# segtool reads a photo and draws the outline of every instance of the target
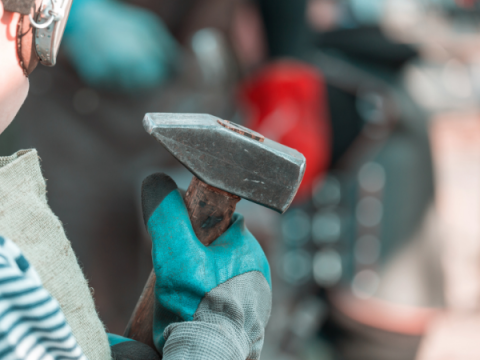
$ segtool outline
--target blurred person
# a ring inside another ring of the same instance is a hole
[[[231,227],[209,248],[205,248],[194,235],[183,199],[174,181],[164,174],[154,174],[144,181],[142,187],[142,205],[144,221],[153,241],[153,261],[156,274],[156,309],[153,335],[157,351],[163,354],[164,359],[194,358],[203,359],[258,359],[263,345],[264,330],[270,313],[271,291],[269,266],[261,247],[245,227],[242,216],[235,213]],[[59,220],[47,204],[45,180],[42,173],[36,150],[21,150],[11,156],[0,158],[0,287],[0,305],[2,312],[0,319],[0,346],[2,358],[23,359],[60,358],[89,359],[159,359],[158,355],[147,346],[115,335],[107,335],[96,313],[90,290]],[[42,28],[63,30],[69,3],[38,2],[39,11],[33,1],[5,0],[0,3],[0,49],[2,53],[0,72],[1,83],[0,94],[0,133],[10,124],[26,97],[29,85],[28,76],[32,73],[39,61],[55,64],[56,54],[45,55],[49,50],[34,40],[45,37]],[[46,33],[59,45],[62,31]],[[47,22],[58,26],[48,27]]]
[[[379,145],[374,142],[370,145],[360,135],[366,125],[365,120],[357,110],[360,100],[356,95],[330,84],[326,85],[315,70],[301,81],[294,81],[300,78],[292,63],[276,63],[276,69],[272,66],[255,79],[248,83],[245,92],[249,108],[254,108],[248,126],[264,133],[280,134],[283,143],[302,142],[297,148],[311,148],[305,153],[310,161],[321,159],[317,164],[316,171],[310,174],[303,189],[304,199],[297,198],[297,209],[311,214],[312,221],[322,214],[338,213],[345,222],[341,229],[344,238],[335,240],[331,245],[318,248],[318,239],[304,246],[308,250],[322,255],[322,250],[334,249],[342,255],[343,280],[336,286],[327,286],[330,293],[349,293],[350,283],[354,283],[354,276],[349,269],[362,267],[355,263],[355,213],[359,200],[355,199],[356,187],[356,161],[367,161],[364,153],[375,152]],[[406,243],[419,241],[409,239],[421,224],[421,220],[431,199],[432,190],[428,145],[425,128],[408,122],[421,119],[420,114],[404,114],[397,120],[403,123],[384,139],[385,143],[379,159],[369,159],[374,163],[380,162],[387,173],[388,180],[381,199],[383,206],[382,224],[395,223],[381,230],[382,255],[376,266],[383,268],[399,254]],[[347,359],[368,358],[374,359],[377,353],[382,353],[382,320],[376,324],[378,333],[370,334],[368,326],[364,328],[345,321],[334,314],[343,303],[343,299],[327,299],[335,327],[330,320],[322,332],[329,338],[337,351]],[[317,209],[311,205],[312,190],[319,187],[322,178],[328,170],[335,174],[336,165],[346,157],[351,159],[339,171],[342,175],[342,204]],[[324,122],[336,133],[326,141],[310,130],[306,116],[299,117],[299,109],[305,111],[310,103],[321,105],[311,116],[320,124]],[[407,341],[403,340],[403,335],[398,334],[398,339],[388,342],[389,353],[408,359],[418,346],[418,338],[413,337]],[[321,95],[320,101],[311,100],[299,90],[309,82],[318,89],[314,94]],[[400,173],[424,169],[423,173],[418,174],[415,183],[406,183]],[[359,298],[357,306],[360,313],[371,312],[372,318],[374,313]],[[285,97],[296,104],[288,112],[284,110]],[[409,157],[408,161],[394,161],[395,157],[407,149],[404,156]],[[382,283],[389,283],[387,272],[382,273]],[[329,146],[326,151],[319,152],[321,142]],[[351,150],[354,143],[364,141],[363,148],[358,146]],[[364,343],[360,340],[365,336],[373,340]],[[397,190],[404,195],[400,198],[395,194]],[[296,231],[310,233],[310,229]],[[305,290],[305,296],[314,289]],[[389,299],[394,303],[396,294]],[[291,130],[282,133],[283,127]],[[329,223],[324,223],[327,233]],[[414,151],[419,151],[419,155],[413,156]],[[268,93],[268,97],[261,94]]]
[[[286,255],[311,253],[309,265],[323,269],[325,274],[309,274],[329,292],[326,298],[330,312],[321,332],[334,346],[339,359],[438,359],[443,358],[474,359],[479,357],[473,342],[479,328],[478,315],[478,287],[476,282],[478,262],[477,243],[468,233],[476,225],[467,225],[467,217],[458,215],[458,207],[451,206],[447,213],[448,223],[456,222],[457,235],[448,243],[447,236],[453,229],[447,229],[434,204],[434,186],[432,157],[428,129],[430,116],[411,97],[402,81],[402,71],[408,62],[417,58],[417,49],[390,40],[375,23],[382,15],[379,8],[368,8],[368,2],[354,1],[352,10],[357,19],[350,19],[349,27],[330,30],[314,37],[319,51],[309,60],[319,66],[321,77],[313,69],[309,79],[325,94],[318,103],[327,104],[321,112],[317,110],[317,123],[328,122],[331,128],[331,160],[325,191],[332,190],[331,194],[321,192],[322,185],[314,188],[313,199],[297,206],[298,222],[309,229],[291,227],[285,242],[285,264],[280,257],[279,269],[289,266]],[[297,133],[304,134],[302,147],[307,147],[312,134],[304,115],[299,116],[309,103],[307,96],[300,96],[304,78],[296,77],[292,61],[282,61],[259,70],[242,89],[242,99],[247,109],[247,125],[261,132],[284,135],[282,141],[296,141]],[[292,309],[291,330],[281,340],[281,348],[298,356],[298,348],[290,347],[305,329],[297,324],[310,315],[300,308],[315,290],[316,285],[303,279],[290,283],[298,289],[298,311]],[[472,164],[462,170],[462,189],[457,189],[447,204],[456,205],[460,200],[459,193],[466,197],[475,197],[477,189],[463,187],[476,177],[476,165]],[[375,119],[383,107],[381,118],[393,117],[395,121],[376,134],[383,140],[380,145],[368,137],[372,127],[367,118]],[[320,200],[334,196],[339,191],[339,199],[319,207]],[[340,220],[338,239],[326,236],[337,227],[336,218]],[[372,227],[367,216],[380,214],[380,222]],[[477,205],[474,200],[468,219],[474,224]],[[317,153],[306,157],[312,161],[323,154],[318,144],[310,143],[317,147]],[[297,111],[284,111],[289,100],[297,105]],[[318,238],[319,224],[327,226],[323,234],[325,239]],[[443,204],[446,192],[443,186],[439,190]],[[442,160],[452,165],[451,153]],[[300,274],[305,265],[297,264],[295,270]],[[469,127],[469,139],[477,131]],[[309,235],[295,237],[291,231]],[[455,162],[465,163],[464,155]],[[290,226],[286,219],[281,228]],[[467,140],[456,139],[464,146]],[[289,220],[292,224],[296,218],[292,215]]]
[[[309,35],[310,45],[304,43],[303,47],[280,31],[266,30],[273,61],[254,73],[241,87],[241,100],[247,115],[246,125],[283,143],[298,143],[297,149],[304,149],[309,164],[315,169],[303,184],[304,199],[298,198],[297,207],[302,226],[316,226],[322,215],[335,213],[341,218],[340,239],[322,241],[309,237],[296,240],[304,245],[293,246],[293,240],[285,240],[285,265],[278,263],[278,268],[287,267],[287,255],[303,250],[311,254],[312,261],[323,256],[333,272],[336,257],[327,257],[331,252],[340,259],[341,276],[326,287],[329,295],[325,298],[330,311],[322,333],[331,343],[340,359],[414,359],[422,348],[422,338],[429,333],[429,325],[444,304],[440,245],[442,241],[435,228],[438,218],[432,209],[433,195],[433,168],[427,128],[428,115],[418,107],[403,87],[401,76],[404,66],[419,55],[412,47],[396,43],[384,36],[380,28],[371,24],[381,17],[380,8],[367,9],[358,0],[350,10],[362,17],[361,21],[348,14],[348,20],[338,17],[336,30],[329,17],[325,26],[321,23],[316,26],[322,33]],[[340,203],[319,208],[315,205],[318,200],[309,201],[327,171],[340,184],[341,198]],[[363,197],[382,206],[381,222],[373,227],[379,233],[369,234],[371,226],[362,226],[360,222],[374,208],[361,206]],[[380,172],[385,176],[380,195],[371,194],[363,189],[359,179],[361,174],[372,171],[372,176]],[[289,21],[300,23],[306,20],[292,7],[301,5],[291,3],[284,17],[272,7],[270,15],[284,29],[289,29]],[[386,121],[379,142],[368,139],[369,121]],[[303,285],[299,280],[297,297],[300,307],[303,297],[316,292],[313,282]],[[292,328],[279,346],[287,352],[295,337],[297,319],[291,319]],[[367,266],[356,258],[363,245],[376,259]],[[297,228],[297,234],[311,234],[311,230]]]

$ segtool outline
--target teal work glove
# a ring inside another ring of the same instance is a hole
[[[194,232],[182,197],[174,181],[164,174],[154,174],[144,180],[142,188],[142,204],[145,223],[153,241],[152,257],[156,276],[155,293],[154,342],[158,350],[163,353],[163,360],[191,359],[202,360],[233,360],[258,359],[263,345],[265,328],[271,311],[271,285],[269,264],[261,247],[245,226],[243,216],[234,214],[230,228],[207,248],[197,238]]]
[[[111,347],[112,357],[113,360],[161,360],[157,352],[147,345],[115,334],[107,333],[110,346]]]
[[[114,0],[74,0],[64,36],[64,48],[78,74],[85,83],[93,87],[126,92],[133,92],[154,87],[163,82],[171,73],[178,54],[177,45],[158,17],[149,11]]]

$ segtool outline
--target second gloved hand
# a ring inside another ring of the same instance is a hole
[[[178,55],[177,45],[158,16],[151,12],[116,0],[74,0],[64,36],[64,46],[67,53],[79,75],[86,84],[98,88],[104,88],[115,91],[132,92],[157,86],[169,76]]]
[[[156,298],[154,326],[154,341],[158,350],[163,353],[163,360],[184,359],[233,360],[258,359],[263,345],[264,332],[271,310],[271,285],[269,265],[261,247],[245,226],[242,215],[234,214],[230,228],[208,247],[204,246],[197,238],[194,232],[182,197],[174,181],[164,174],[154,174],[145,179],[142,188],[142,203],[145,223],[153,241],[152,257],[156,276],[155,293]]]

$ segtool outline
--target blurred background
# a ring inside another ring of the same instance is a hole
[[[242,200],[237,210],[245,214],[247,225],[262,244],[272,266],[274,304],[262,357],[266,360],[323,360],[480,359],[477,337],[480,330],[480,4],[473,0],[75,0],[56,68],[39,67],[31,77],[31,92],[17,118],[0,138],[0,155],[8,155],[22,148],[37,148],[41,157],[51,207],[62,222],[93,290],[98,310],[109,331],[122,334],[151,268],[150,243],[141,219],[140,190],[142,179],[159,170],[172,176],[182,188],[186,189],[192,176],[142,129],[142,119],[146,112],[207,113],[245,125],[274,140],[297,149],[306,155],[308,167],[301,189],[289,211],[283,215]]]

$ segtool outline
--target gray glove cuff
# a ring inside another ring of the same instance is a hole
[[[164,335],[166,342],[163,351],[163,360],[245,360],[248,355],[250,346],[246,333],[235,328],[226,318],[222,323],[218,323],[213,324],[199,321],[192,321],[172,324],[165,329]]]
[[[253,271],[235,277],[220,285],[205,295],[196,312],[192,321],[174,323],[166,328],[163,335],[166,341],[163,351],[163,360],[243,360],[247,359],[258,360],[263,346],[265,329],[271,311],[271,291],[268,283],[262,273]]]

